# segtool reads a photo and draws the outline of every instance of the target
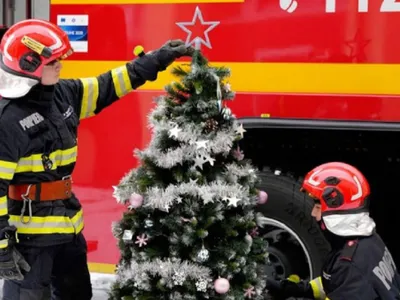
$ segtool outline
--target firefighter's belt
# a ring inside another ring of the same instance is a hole
[[[72,182],[71,178],[61,180],[57,181],[45,182],[34,184],[14,185],[10,185],[8,191],[8,197],[13,200],[22,201],[26,200],[35,201],[44,201],[65,200],[71,197],[72,186]]]

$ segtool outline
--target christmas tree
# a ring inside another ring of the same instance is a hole
[[[238,145],[245,131],[229,108],[223,106],[223,101],[234,100],[234,95],[227,80],[231,71],[224,67],[212,67],[200,51],[196,49],[190,64],[175,67],[171,72],[180,80],[165,87],[167,93],[156,100],[156,106],[148,116],[152,137],[150,144],[144,151],[135,151],[141,165],[130,171],[115,188],[114,196],[121,203],[129,205],[121,220],[113,225],[113,234],[118,239],[121,256],[117,269],[117,278],[110,293],[110,299],[164,300],[227,299],[233,300],[248,299],[264,299],[265,278],[264,269],[267,258],[267,242],[258,236],[257,224],[262,218],[253,211],[258,203],[266,201],[266,193],[255,188],[258,180],[255,168],[244,157]]]

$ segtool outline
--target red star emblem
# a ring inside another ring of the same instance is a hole
[[[357,30],[355,37],[351,40],[349,40],[345,42],[346,46],[350,48],[350,53],[349,57],[351,61],[360,62],[365,62],[367,59],[365,52],[365,47],[369,44],[371,40],[368,40],[364,39],[360,31],[361,30]]]

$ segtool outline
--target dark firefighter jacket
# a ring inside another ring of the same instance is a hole
[[[360,238],[355,240],[347,241],[346,245],[339,251],[332,252],[329,256],[323,268],[322,276],[315,279],[310,282],[315,300],[316,299],[345,300],[349,299],[354,300],[395,300],[400,299],[400,277],[397,271],[395,264],[389,251],[377,233],[372,235],[373,236]]]
[[[32,217],[29,223],[25,224],[29,219],[29,211],[27,207],[22,220],[21,213],[23,202],[8,199],[8,188],[10,184],[33,184],[41,182],[60,180],[72,174],[77,156],[77,128],[80,120],[96,115],[106,107],[145,82],[136,72],[134,62],[112,70],[97,77],[68,80],[62,80],[54,86],[47,86],[37,85],[26,96],[16,99],[0,99],[0,229],[10,224],[16,226],[20,243],[25,245],[40,246],[46,246],[71,241],[74,235],[82,231],[84,226],[82,206],[73,194],[68,200],[40,201],[32,201]],[[0,247],[5,247],[8,242],[4,240],[0,242]]]

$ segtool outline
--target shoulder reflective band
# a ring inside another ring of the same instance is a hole
[[[97,102],[99,95],[99,85],[98,80],[95,76],[91,78],[82,78],[80,79],[83,85],[83,93],[81,103],[81,107],[80,118],[81,120],[89,117],[93,116],[97,106]]]
[[[8,197],[6,196],[1,196],[0,199],[0,217],[3,216],[7,215],[8,213]]]
[[[17,166],[17,163],[0,160],[0,179],[7,180],[11,180],[13,177],[15,170]]]
[[[43,217],[33,216],[28,224],[24,224],[21,220],[20,215],[10,215],[9,220],[9,224],[17,227],[17,233],[22,234],[76,234],[83,230],[83,213],[81,209],[74,217],[70,218],[66,216],[49,216]],[[24,216],[25,222],[27,222],[30,216]]]
[[[30,49],[40,55],[47,58],[51,57],[52,53],[52,49],[48,47],[45,46],[39,42],[27,36],[24,36],[21,41],[22,43],[23,44]]]
[[[314,297],[317,300],[324,300],[326,299],[326,295],[323,288],[321,277],[318,277],[310,281],[310,284],[312,288]]]
[[[4,248],[8,247],[8,240],[6,239],[2,239],[4,240],[0,240],[0,249],[4,249]]]
[[[115,89],[116,95],[120,98],[128,93],[133,90],[130,79],[128,71],[126,66],[121,66],[121,67],[113,69],[111,71],[113,82]]]
[[[42,157],[43,153],[39,154],[35,154],[25,157],[21,158],[18,163],[15,171],[16,173],[35,172],[44,172],[43,160]],[[76,162],[77,154],[77,146],[64,150],[58,150],[51,152],[48,156],[53,163],[51,169],[54,170],[59,166],[65,166],[70,164]]]

